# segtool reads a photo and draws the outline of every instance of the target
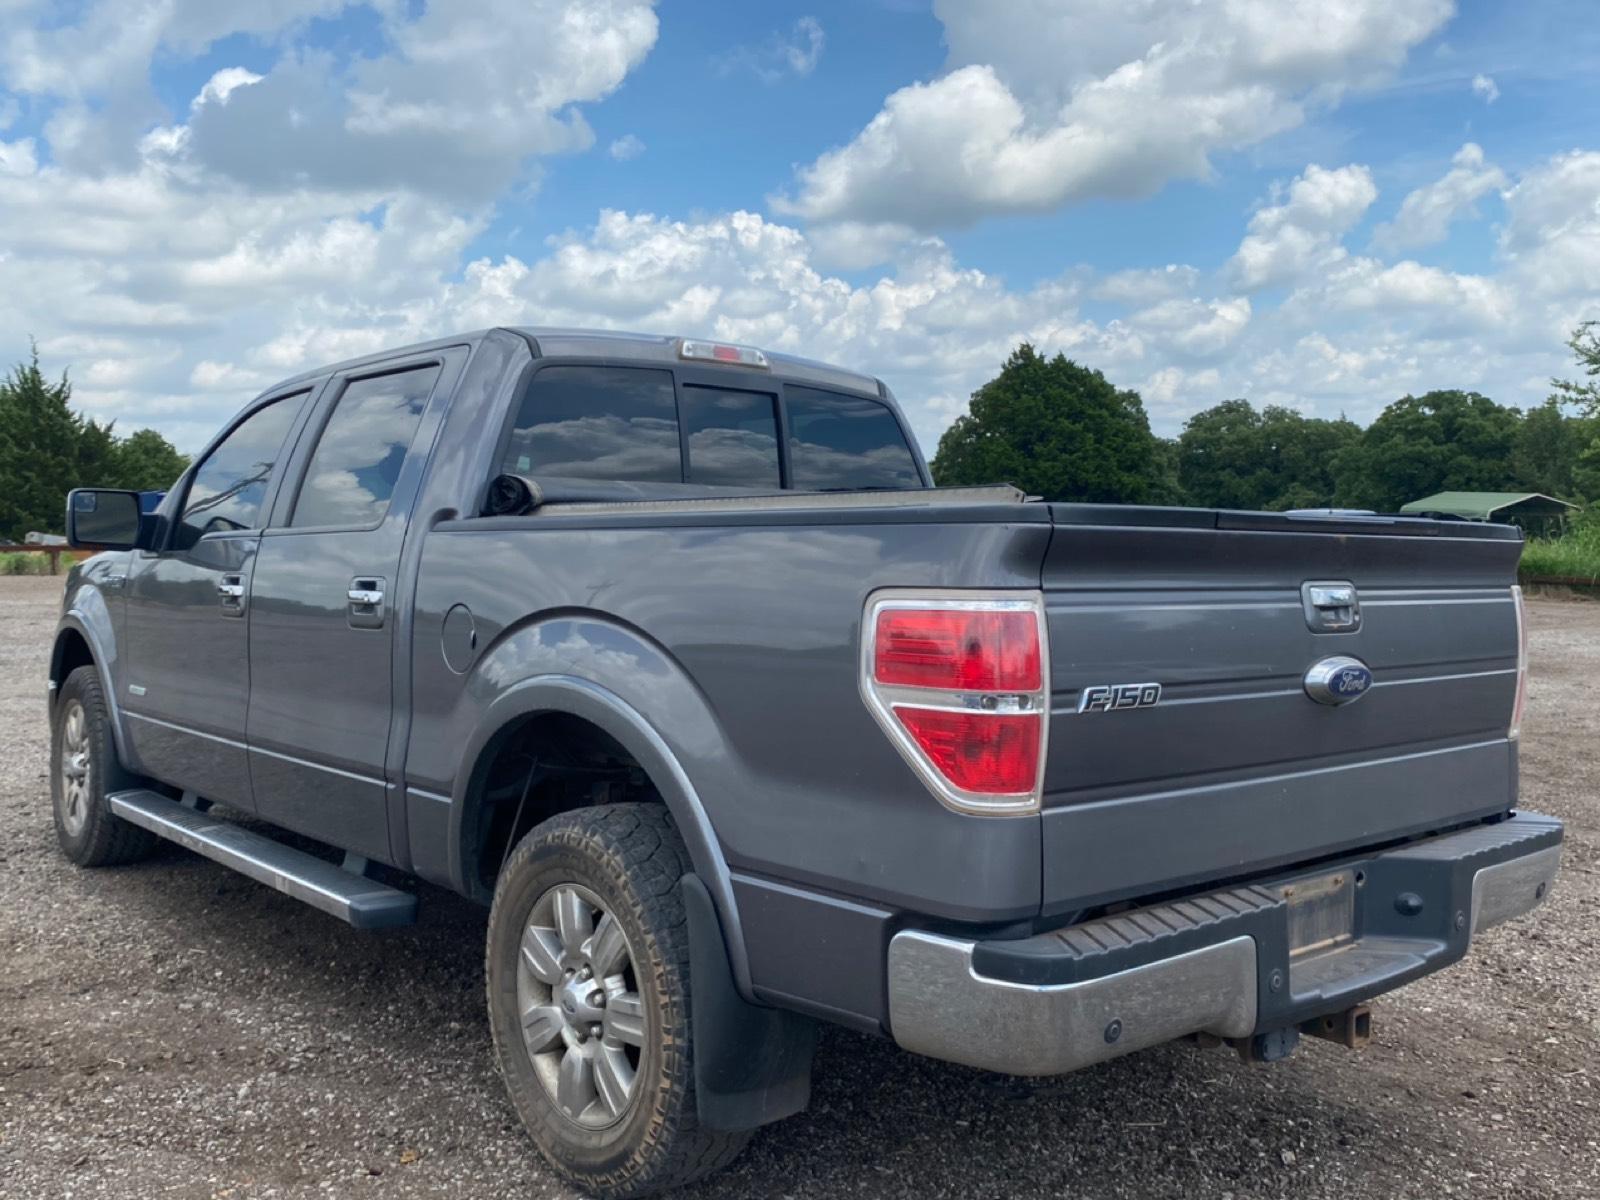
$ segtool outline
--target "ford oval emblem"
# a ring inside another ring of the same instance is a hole
[[[1353,702],[1365,694],[1373,685],[1373,675],[1370,669],[1359,660],[1348,656],[1336,656],[1319,661],[1308,670],[1304,678],[1304,688],[1309,697],[1321,704],[1336,706]]]

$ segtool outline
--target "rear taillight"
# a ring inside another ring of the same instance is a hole
[[[1526,612],[1522,590],[1519,585],[1513,585],[1511,589],[1515,612],[1517,636],[1517,671],[1515,695],[1507,735],[1509,739],[1518,739],[1525,709],[1528,666],[1528,646]]]
[[[1049,712],[1046,641],[1042,600],[1036,592],[963,595],[883,592],[870,599],[863,624],[862,691],[868,705],[907,760],[944,804],[963,812],[1027,813],[1039,808]]]

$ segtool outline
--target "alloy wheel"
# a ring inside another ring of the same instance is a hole
[[[517,997],[523,1041],[541,1084],[564,1116],[585,1129],[602,1130],[622,1120],[634,1102],[647,1034],[633,951],[623,927],[593,891],[569,882],[547,890],[533,906],[522,933],[517,974]]]

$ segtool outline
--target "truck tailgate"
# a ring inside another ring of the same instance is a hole
[[[1332,855],[1506,811],[1516,799],[1516,745],[1506,735],[1515,695],[1518,640],[1513,584],[1521,539],[1503,527],[1177,510],[1135,510],[1052,504],[1054,530],[1042,572],[1050,639],[1052,711],[1043,803],[1042,898],[1046,915]],[[1332,706],[1312,701],[1303,684],[1309,667],[1333,656],[1353,656],[1371,669],[1373,683],[1359,701]],[[1358,589],[1360,627],[1336,633],[1303,604],[1302,586],[1311,581],[1344,582]],[[1079,712],[1085,689],[1160,683],[1159,702]]]

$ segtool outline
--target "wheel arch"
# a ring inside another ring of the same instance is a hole
[[[565,715],[588,724],[617,743],[643,771],[673,819],[686,846],[696,876],[703,882],[718,916],[736,985],[743,998],[751,997],[749,968],[731,877],[707,811],[686,771],[669,745],[640,712],[615,692],[590,680],[563,674],[547,674],[527,678],[503,690],[485,709],[463,753],[449,810],[450,880],[458,892],[481,899],[475,840],[484,774],[507,740],[530,719],[548,715]]]
[[[94,667],[99,674],[104,698],[108,709],[114,745],[120,760],[125,764],[129,761],[129,750],[125,736],[124,720],[109,667],[110,660],[102,637],[91,620],[85,620],[83,613],[75,609],[64,616],[57,628],[49,662],[49,703],[52,713],[61,688],[72,671],[84,666]]]

